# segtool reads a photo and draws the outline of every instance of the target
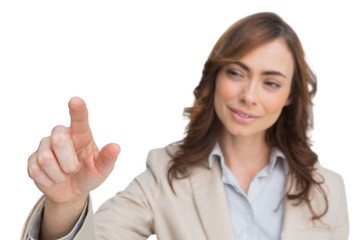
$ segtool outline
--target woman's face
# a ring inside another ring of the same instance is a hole
[[[220,70],[217,76],[214,102],[216,114],[222,123],[225,129],[224,133],[237,137],[245,137],[254,136],[265,137],[265,131],[275,123],[280,115],[283,107],[291,103],[289,97],[294,67],[294,63],[292,55],[283,39],[278,38],[251,51],[246,55],[235,62],[225,66]]]

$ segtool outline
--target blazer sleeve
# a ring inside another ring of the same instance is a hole
[[[147,161],[147,170],[138,176],[130,183],[126,189],[118,193],[101,205],[97,212],[93,214],[91,200],[89,200],[88,209],[84,222],[74,238],[76,240],[81,240],[85,239],[90,240],[95,239],[99,240],[110,239],[126,239],[138,240],[147,239],[150,235],[154,234],[154,210],[160,188],[158,181],[158,172],[164,172],[167,165],[157,157],[154,151],[150,151]],[[31,225],[36,214],[43,208],[44,196],[34,207],[27,220],[23,230],[22,239],[26,240]]]
[[[94,214],[94,224],[96,239],[102,240],[105,239],[129,239],[138,240],[147,239],[150,235],[154,234],[154,210],[159,190],[155,175],[152,170],[148,168],[147,170],[135,178],[124,191],[120,192],[100,206],[99,210]]]
[[[89,198],[87,213],[84,218],[81,226],[78,232],[76,233],[75,231],[75,237],[71,239],[87,239],[91,240],[95,239],[93,223],[93,217],[91,208],[91,198]],[[39,213],[43,210],[45,198],[45,196],[42,196],[35,205],[29,215],[25,223],[22,234],[21,239],[22,240],[28,240],[29,238],[29,234],[31,230],[34,226],[36,219]]]
[[[340,186],[339,191],[340,199],[338,207],[338,215],[336,225],[334,231],[334,235],[333,239],[336,240],[341,240],[348,239],[349,235],[349,225],[348,212],[346,196],[345,188],[343,180],[339,175],[339,179],[338,181]]]
[[[328,202],[329,206],[328,211],[322,219],[318,223],[318,227],[325,226],[330,226],[331,232],[332,232],[331,239],[334,240],[344,240],[348,239],[349,235],[349,227],[348,212],[346,196],[345,187],[343,179],[340,174],[324,168],[320,166],[318,169],[323,181],[323,187],[327,195]],[[321,206],[322,201],[318,200],[320,201],[314,202],[315,206],[319,209],[322,209]],[[317,232],[319,232],[321,228],[316,228]],[[320,223],[325,223],[325,225],[321,225]],[[319,238],[313,238],[316,239],[321,239]]]

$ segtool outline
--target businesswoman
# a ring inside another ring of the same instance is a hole
[[[58,126],[53,129],[52,134],[41,141],[39,149],[29,157],[28,169],[29,175],[44,194],[32,211],[24,227],[23,239],[37,238],[46,239],[60,238],[69,239],[144,239],[155,233],[159,239],[317,239],[348,239],[348,219],[345,192],[342,178],[337,174],[321,167],[316,154],[310,149],[310,140],[307,133],[312,128],[312,99],[316,91],[316,78],[307,64],[301,44],[295,32],[279,17],[272,13],[258,13],[240,20],[230,27],[217,42],[205,63],[201,80],[194,92],[195,100],[193,106],[184,111],[190,120],[185,138],[164,148],[150,151],[147,161],[147,170],[135,178],[127,188],[103,204],[93,216],[89,193],[103,182],[110,173],[120,150],[117,144],[108,144],[99,151],[92,137],[84,101],[79,98],[72,98],[69,103],[71,122],[70,127]]]

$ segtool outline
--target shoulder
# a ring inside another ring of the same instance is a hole
[[[328,191],[335,188],[338,190],[343,189],[344,187],[344,183],[343,179],[340,174],[337,173],[320,165],[321,164],[317,162],[315,165],[315,172],[314,172],[316,181],[320,181],[324,183],[322,184],[325,185],[327,189],[324,189]]]
[[[343,179],[341,175],[333,171],[323,167],[317,162],[315,166],[316,170],[314,172],[314,177],[316,181],[320,182],[321,186],[323,190],[326,195],[329,206],[330,213],[332,210],[337,211],[339,207],[341,209],[346,209],[346,196],[345,185]],[[317,194],[319,196],[321,192],[318,188],[313,188],[313,194],[315,199]]]
[[[179,150],[179,146],[174,144],[164,147],[160,148],[156,148],[149,151],[146,162],[147,168],[153,170],[161,168],[168,168],[168,166],[172,159],[172,155],[173,155]]]
[[[333,221],[338,221],[344,223],[346,226],[347,218],[347,207],[346,194],[345,187],[343,179],[340,174],[328,169],[323,167],[318,163],[315,164],[316,169],[314,173],[315,180],[321,183],[321,187],[326,195],[326,197],[328,204],[328,209],[327,213],[324,217],[323,220],[330,223],[337,224]],[[325,205],[324,201],[320,201],[320,197],[321,193],[318,188],[314,188],[312,192],[312,202],[315,209],[322,209]]]
[[[322,221],[327,223],[331,226],[335,226],[334,229],[336,236],[347,236],[349,229],[347,203],[345,187],[343,179],[340,174],[328,169],[323,167],[318,163],[314,166],[316,167],[315,174],[317,174],[314,178],[322,183],[321,185],[326,195],[328,204],[328,210],[326,214],[322,219]],[[314,203],[317,201],[312,201],[318,210],[321,206],[320,201],[316,202],[319,204]],[[334,237],[337,239],[345,239],[345,237],[338,238]],[[316,199],[316,194],[314,194],[314,200]]]
[[[150,178],[154,179],[157,184],[161,184],[167,183],[168,170],[170,166],[171,162],[173,158],[172,155],[173,155],[178,151],[179,147],[180,146],[172,144],[165,147],[159,148],[157,148],[150,150],[147,156],[146,163],[146,171],[138,176],[137,179],[141,179],[145,180],[145,183]]]

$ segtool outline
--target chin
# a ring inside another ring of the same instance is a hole
[[[257,135],[252,132],[244,131],[232,131],[231,133],[230,131],[231,136],[236,137],[248,137],[253,135]]]
[[[265,136],[265,131],[252,131],[249,129],[234,129],[230,131],[226,131],[233,137],[242,137],[240,138],[248,137],[252,137],[261,136],[261,137]]]

